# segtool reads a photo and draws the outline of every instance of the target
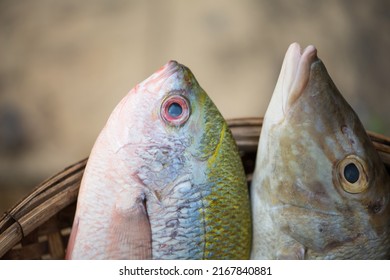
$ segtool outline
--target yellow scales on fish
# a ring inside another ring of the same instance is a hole
[[[190,70],[174,61],[170,61],[157,72],[131,90],[116,107],[94,145],[81,183],[76,213],[68,247],[67,258],[76,259],[248,259],[250,253],[251,229],[249,197],[245,175],[236,144],[226,123],[216,107],[198,83]]]
[[[390,239],[390,179],[384,165],[357,116],[334,85],[323,63],[318,59],[316,49],[310,45],[302,51],[299,45],[295,43],[288,48],[278,81],[265,116],[259,142],[255,170],[251,190],[253,221],[253,242],[251,258],[256,259],[381,259],[389,257]]]

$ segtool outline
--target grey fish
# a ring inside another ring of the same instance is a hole
[[[288,48],[278,81],[266,113],[258,147],[255,171],[251,188],[253,224],[253,241],[251,259],[384,259],[389,257],[390,245],[390,179],[380,158],[357,115],[342,96],[332,81],[314,46],[309,46],[303,50],[296,42]]]

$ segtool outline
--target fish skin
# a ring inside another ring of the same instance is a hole
[[[75,217],[67,252],[67,259],[248,259],[250,254],[251,233],[250,204],[245,174],[236,144],[226,123],[216,107],[198,83],[190,70],[174,61],[170,61],[157,72],[131,90],[116,107],[94,145],[81,184]],[[164,121],[163,103],[178,94],[189,102],[189,118],[183,125],[172,125]]]
[[[385,259],[390,257],[390,179],[383,164],[366,133],[357,115],[342,96],[332,81],[314,46],[301,50],[297,43],[293,43],[287,51],[279,78],[265,116],[258,147],[255,171],[251,187],[251,195],[253,226],[253,241],[251,259]],[[345,165],[352,162],[361,167],[359,180],[351,186],[343,174]]]

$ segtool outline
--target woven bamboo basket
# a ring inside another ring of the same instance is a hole
[[[26,197],[3,215],[0,221],[0,259],[63,259],[71,230],[73,219],[75,213],[78,190],[87,160],[84,159],[66,168],[62,171],[48,179],[39,185]],[[249,185],[254,168],[258,142],[263,119],[259,118],[228,119],[228,123],[239,148]],[[382,158],[390,174],[390,138],[371,132],[367,132]]]

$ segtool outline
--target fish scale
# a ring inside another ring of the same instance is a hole
[[[248,193],[244,191],[247,187],[246,183],[240,179],[245,173],[241,163],[234,158],[239,157],[237,147],[229,153],[219,153],[209,159],[209,176],[218,184],[213,188],[208,200],[211,206],[215,210],[211,212],[206,211],[205,216],[206,221],[211,221],[209,231],[209,238],[206,242],[206,251],[218,251],[217,255],[227,255],[234,254],[239,258],[245,258],[250,253],[248,249],[250,246],[251,237],[250,239],[251,222],[250,217],[246,212],[250,210],[248,205],[242,203],[248,199]],[[225,151],[230,142],[233,137],[225,124],[221,129],[220,136],[218,145],[220,150]],[[225,242],[230,246],[219,246],[218,242],[214,242],[215,238],[221,242]],[[212,166],[224,166],[224,170],[218,170]],[[238,233],[233,237],[227,233],[231,231]],[[230,188],[231,185],[236,185],[240,184],[241,188]],[[225,177],[225,181],[220,179]],[[227,218],[230,222],[226,223]]]
[[[180,185],[170,193],[170,200],[168,205],[166,206],[161,203],[157,202],[148,201],[148,210],[152,231],[152,247],[153,257],[157,259],[198,259],[202,258],[203,239],[202,220],[200,211],[203,207],[202,200],[202,196],[199,195],[200,191],[196,186],[191,186],[190,190],[180,194]],[[167,227],[167,222],[174,220],[178,222],[172,227]],[[198,248],[189,254],[187,248]]]

